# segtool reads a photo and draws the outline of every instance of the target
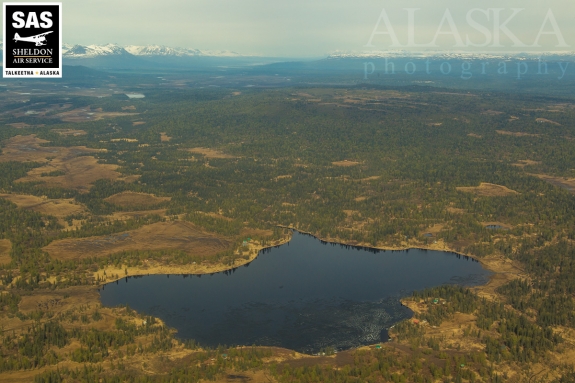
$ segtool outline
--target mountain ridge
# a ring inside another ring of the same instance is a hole
[[[72,44],[63,44],[63,58],[68,59],[97,58],[95,57],[114,56],[158,57],[246,57],[243,55],[229,51],[203,51],[198,49],[188,48],[170,47],[162,45],[130,45],[124,46],[114,43],[107,43],[109,44],[99,45],[94,44],[88,45]]]

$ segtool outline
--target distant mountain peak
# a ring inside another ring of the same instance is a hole
[[[161,45],[146,45],[144,46],[130,45],[125,47],[126,51],[133,55],[138,56],[175,56],[179,57],[190,56],[198,56],[202,54],[202,52],[196,49],[180,48],[174,48]]]
[[[125,49],[117,44],[110,43],[105,45],[86,45],[88,46],[80,45],[66,46],[66,51],[62,53],[64,58],[88,58],[104,56],[124,56],[129,54]]]
[[[197,49],[185,48],[177,48],[160,45],[129,45],[124,47],[117,44],[110,43],[103,45],[77,45],[63,44],[63,57],[70,59],[93,58],[105,56],[125,56],[158,57],[196,57],[200,56],[215,57],[242,57],[238,53],[227,51],[202,51]]]
[[[575,52],[565,51],[548,51],[516,52],[486,52],[454,51],[426,51],[390,50],[388,51],[345,52],[337,51],[327,56],[327,60],[348,59],[369,59],[392,58],[410,58],[451,59],[505,59],[533,59],[539,57],[547,57],[551,56],[564,57],[571,57],[575,56]]]

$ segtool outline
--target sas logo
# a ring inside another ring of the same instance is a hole
[[[29,3],[3,3],[4,12],[3,17],[4,54],[3,59],[3,77],[8,78],[62,78],[62,3]]]

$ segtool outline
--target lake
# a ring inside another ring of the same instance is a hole
[[[307,353],[316,353],[326,346],[341,350],[388,340],[387,329],[394,324],[412,316],[412,311],[400,304],[399,299],[421,289],[447,284],[472,286],[486,283],[492,273],[484,269],[477,260],[451,253],[414,249],[402,251],[385,251],[327,243],[308,235],[294,232],[292,240],[287,244],[262,251],[252,263],[229,271],[207,275],[157,275],[127,278],[103,286],[100,292],[103,306],[127,305],[141,312],[161,318],[169,326],[177,329],[179,339],[194,339],[202,345],[214,347],[220,345],[259,345],[283,347]]]

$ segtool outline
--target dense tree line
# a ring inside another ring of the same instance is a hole
[[[79,261],[53,260],[41,249],[52,240],[106,235],[131,230],[164,219],[156,214],[124,221],[111,221],[105,216],[119,211],[165,208],[173,219],[185,219],[205,230],[231,238],[234,248],[241,244],[243,227],[266,229],[287,224],[323,237],[376,246],[425,246],[442,239],[453,249],[480,257],[497,254],[523,263],[529,278],[511,282],[497,290],[516,311],[506,309],[503,304],[480,299],[468,290],[449,286],[417,293],[414,298],[424,300],[427,312],[419,317],[434,326],[458,312],[475,315],[477,327],[468,333],[484,344],[488,362],[526,363],[540,360],[561,342],[550,326],[574,326],[575,255],[572,244],[575,237],[575,200],[569,191],[543,181],[534,174],[574,177],[575,148],[572,144],[574,110],[565,107],[560,113],[547,110],[562,100],[477,92],[474,96],[451,95],[418,88],[400,92],[384,88],[296,89],[272,91],[245,91],[243,97],[227,97],[227,90],[151,92],[146,99],[128,101],[145,112],[146,125],[134,125],[132,117],[82,123],[85,136],[63,136],[50,129],[70,128],[69,124],[51,121],[49,128],[0,129],[0,142],[18,134],[35,134],[50,141],[49,146],[86,146],[105,150],[95,154],[101,163],[116,164],[123,175],[139,175],[136,182],[99,180],[86,192],[15,181],[42,163],[0,162],[0,191],[72,199],[87,206],[87,215],[66,218],[83,220],[80,229],[63,231],[56,218],[25,210],[0,198],[0,237],[11,240],[11,263],[0,271],[3,287],[12,283],[20,291],[95,283],[90,274],[109,265],[133,267],[143,265],[145,260],[183,264],[202,261],[198,256],[178,251],[129,251],[101,258],[86,257]],[[384,352],[358,357],[358,362],[344,372],[328,368],[291,369],[285,366],[274,370],[278,380],[289,381],[294,374],[301,380],[368,381],[378,376],[395,381],[439,378],[500,380],[478,356],[473,375],[451,358],[450,367],[418,366],[415,360],[393,363]],[[58,361],[53,354],[43,353],[53,336],[78,339],[82,345],[71,358],[82,363],[100,363],[111,349],[128,346],[140,332],[120,322],[114,331],[64,331],[31,327],[29,334],[11,338],[5,352],[6,369],[30,368]],[[217,365],[181,369],[161,378],[143,377],[122,373],[107,375],[90,364],[83,370],[50,371],[38,377],[38,381],[68,379],[114,381],[156,381],[210,379],[231,365],[229,360],[218,360]],[[170,201],[151,206],[122,207],[106,202],[106,198],[126,190],[171,197]],[[408,323],[397,325],[399,339],[417,341],[434,352],[441,353],[439,339],[424,339],[421,328]],[[119,112],[127,100],[70,97],[73,107],[90,105]],[[483,181],[513,189],[504,195],[489,196],[458,190],[459,186],[477,186]],[[169,350],[173,340],[166,332],[156,332],[150,351]],[[1,294],[2,310],[18,315],[16,295]],[[237,255],[233,248],[212,258],[231,265]],[[227,153],[216,158],[188,150],[199,146]],[[344,99],[361,100],[370,99],[360,107],[334,107]],[[314,93],[324,103],[310,103],[297,94],[302,91]],[[486,227],[486,222],[502,222],[510,227],[496,231]],[[539,124],[536,118],[546,118],[559,124]],[[160,140],[161,131],[173,138],[168,143]],[[34,116],[15,121],[35,123]],[[112,141],[131,137],[138,142]],[[441,228],[424,237],[437,224]]]

